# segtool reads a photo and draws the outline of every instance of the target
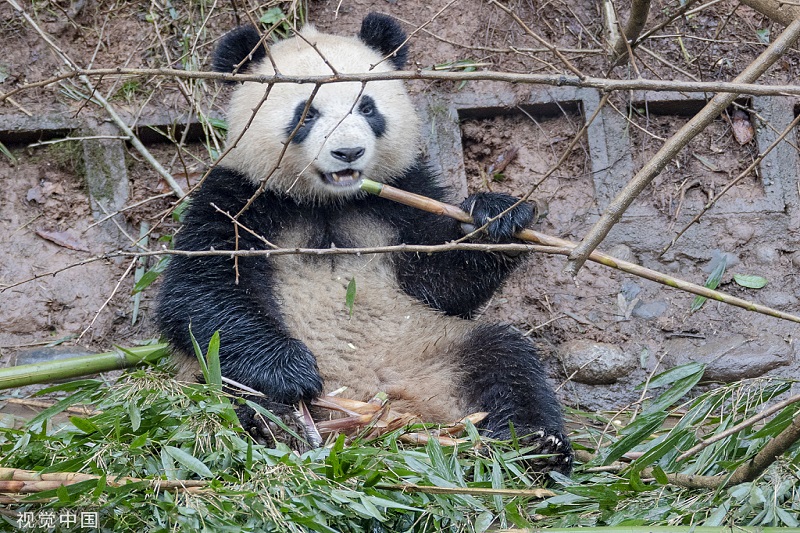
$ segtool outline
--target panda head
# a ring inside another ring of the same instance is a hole
[[[331,83],[322,84],[312,98],[313,84],[278,83],[271,86],[255,82],[245,82],[235,90],[230,103],[228,143],[234,145],[222,163],[241,172],[256,184],[267,178],[266,188],[304,202],[327,203],[340,201],[360,194],[359,184],[362,177],[389,184],[413,163],[419,151],[419,120],[401,80]],[[364,19],[358,36],[347,37],[325,34],[308,25],[297,35],[265,48],[256,29],[252,27],[238,28],[223,37],[216,50],[213,66],[217,72],[241,72],[270,76],[276,73],[287,75],[332,75],[331,66],[339,73],[385,72],[403,68],[407,58],[406,35],[392,17],[372,13]]]

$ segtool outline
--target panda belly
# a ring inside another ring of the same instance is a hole
[[[387,393],[395,410],[412,413],[430,422],[453,422],[466,415],[467,407],[459,394],[461,379],[459,352],[473,325],[469,321],[444,315],[407,295],[397,285],[388,253],[364,256],[344,255],[319,257],[285,256],[273,259],[276,270],[276,287],[284,318],[292,336],[303,341],[315,355],[327,392],[346,386],[343,396],[366,401],[379,392]],[[353,277],[357,286],[352,316],[346,305],[347,285]]]

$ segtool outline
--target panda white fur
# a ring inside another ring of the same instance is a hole
[[[490,412],[482,427],[492,437],[509,438],[509,422],[522,441],[554,455],[536,467],[569,472],[572,457],[559,406],[531,342],[502,324],[481,324],[470,320],[519,262],[501,253],[453,251],[433,254],[299,255],[240,257],[237,270],[231,257],[174,257],[165,274],[157,313],[160,329],[180,353],[193,354],[189,328],[202,347],[220,330],[222,374],[267,395],[262,403],[284,418],[292,418],[292,404],[344,386],[348,396],[365,401],[381,390],[388,394],[394,409],[416,414],[430,422],[453,422],[474,411]],[[322,84],[308,107],[313,85],[243,83],[233,93],[228,118],[230,152],[212,172],[193,199],[175,244],[179,250],[264,250],[271,243],[282,248],[368,247],[395,244],[439,244],[464,236],[460,223],[361,193],[358,182],[364,177],[438,199],[446,199],[446,193],[420,159],[419,120],[400,80]],[[393,70],[407,62],[406,36],[393,18],[372,13],[364,19],[359,36],[345,37],[320,33],[310,26],[265,50],[254,27],[238,28],[221,39],[214,60],[215,71],[259,74],[312,75]],[[532,210],[524,203],[490,225],[483,239],[495,242],[507,241],[531,220]],[[480,225],[516,202],[503,194],[479,193],[462,203]],[[237,214],[265,180],[265,189],[238,220],[253,233],[235,228],[227,214]],[[239,412],[245,429],[263,438],[269,431],[250,414]],[[357,288],[352,317],[345,303],[348,284],[354,277]]]

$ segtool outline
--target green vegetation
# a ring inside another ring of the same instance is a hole
[[[72,484],[42,485],[27,498],[21,491],[12,509],[21,513],[65,510],[97,511],[103,528],[112,531],[485,531],[490,527],[688,525],[797,526],[800,516],[800,452],[797,441],[776,461],[749,481],[726,487],[727,477],[790,427],[800,404],[788,401],[776,415],[727,435],[720,435],[790,392],[791,381],[758,379],[713,389],[671,409],[701,378],[704,366],[692,363],[651,378],[642,397],[653,396],[641,412],[624,412],[625,425],[596,414],[570,412],[570,418],[585,425],[573,438],[582,461],[571,478],[552,476],[547,490],[538,489],[540,480],[526,472],[527,452],[511,442],[490,445],[469,425],[463,444],[449,448],[432,439],[425,447],[412,447],[399,442],[400,429],[370,441],[341,435],[324,447],[299,455],[282,445],[272,450],[256,444],[240,429],[234,408],[237,401],[221,392],[217,354],[219,339],[213,339],[202,365],[209,385],[176,383],[161,366],[135,369],[113,385],[92,378],[54,386],[46,391],[68,395],[21,428],[0,428],[0,467],[45,473],[81,472],[89,475]],[[698,435],[721,438],[681,460],[680,455],[698,443]],[[91,410],[89,416],[64,416],[71,405],[87,405]],[[683,486],[682,473],[711,484],[704,488]],[[5,479],[11,479],[12,470],[0,470]]]

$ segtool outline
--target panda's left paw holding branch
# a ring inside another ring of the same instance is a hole
[[[518,199],[508,195],[497,193],[484,192],[471,195],[459,206],[473,217],[474,225],[466,224],[462,225],[462,230],[466,233],[470,233],[476,229],[486,225],[485,233],[489,239],[495,242],[500,242],[512,240],[515,234],[529,225],[533,219],[534,213],[533,209],[529,204],[522,202],[517,205]],[[498,216],[507,211],[504,215]]]

